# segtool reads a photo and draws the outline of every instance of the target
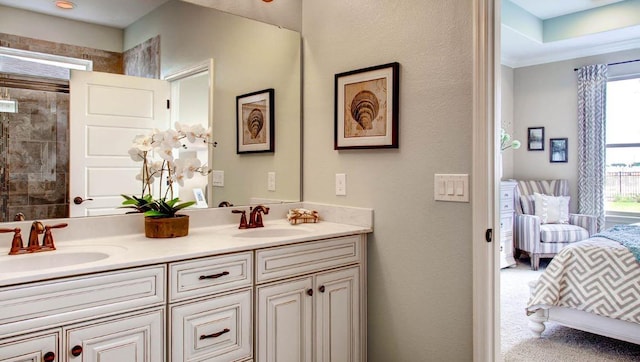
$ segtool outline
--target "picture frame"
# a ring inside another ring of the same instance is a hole
[[[544,151],[544,127],[528,127],[527,150],[529,151]]]
[[[550,163],[564,163],[568,162],[568,138],[551,138],[550,141],[549,151],[550,157]]]
[[[193,191],[194,196],[196,204],[195,205],[196,208],[207,208],[208,206],[203,190],[200,188],[194,188]]]
[[[395,62],[381,65],[335,74],[334,143],[334,150],[354,149],[398,148],[399,75],[399,62]]]
[[[275,93],[273,88],[271,88],[236,96],[237,136],[237,154],[267,152],[275,152],[275,118],[274,101]]]

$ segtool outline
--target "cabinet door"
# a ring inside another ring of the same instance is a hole
[[[360,315],[360,275],[358,266],[353,268],[320,274],[316,278],[316,307],[315,311],[316,335],[316,361],[347,362],[353,362],[360,361],[360,340],[361,336]]]
[[[257,361],[264,362],[299,362],[312,360],[312,311],[313,299],[312,278],[306,278],[287,281],[282,283],[257,287],[257,336],[256,340],[257,346]]]
[[[15,338],[0,342],[0,362],[57,362],[62,360],[59,356],[59,350],[60,330],[46,332],[47,333],[32,334]]]
[[[164,308],[140,314],[132,314],[115,319],[95,321],[67,329],[65,334],[66,338],[65,345],[68,361],[75,362],[149,362],[164,361]]]

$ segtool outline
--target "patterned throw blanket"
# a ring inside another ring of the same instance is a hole
[[[594,236],[604,237],[618,242],[627,248],[635,257],[640,264],[640,225],[616,225],[600,233],[593,235]]]
[[[587,240],[575,243],[562,249],[549,264],[538,280],[527,306],[527,314],[533,314],[536,310],[553,306],[561,306],[640,324],[640,264],[629,250],[616,241],[601,237],[593,237]]]

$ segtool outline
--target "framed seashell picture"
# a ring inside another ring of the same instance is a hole
[[[399,63],[395,62],[387,64],[360,69],[342,73],[335,75],[335,126],[334,149],[398,148]]]
[[[274,89],[267,89],[242,95],[236,97],[237,125],[237,153],[274,152]]]

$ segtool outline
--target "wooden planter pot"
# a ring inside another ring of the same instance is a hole
[[[145,217],[145,236],[149,238],[171,238],[180,237],[188,235],[189,227],[189,215],[176,215],[176,217],[164,218]]]

